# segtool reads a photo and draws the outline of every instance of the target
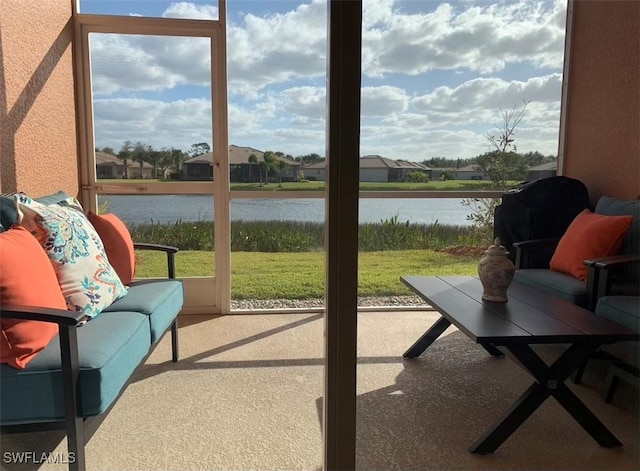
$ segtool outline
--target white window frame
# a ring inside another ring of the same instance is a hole
[[[97,195],[105,193],[119,195],[203,194],[213,196],[215,221],[214,237],[216,250],[214,277],[185,278],[185,313],[202,313],[225,314],[230,312],[230,240],[227,84],[226,31],[226,0],[218,0],[219,20],[201,20],[85,14],[74,12],[76,50],[74,54],[78,108],[79,147],[81,197],[88,210],[97,211]],[[211,83],[213,152],[215,156],[215,177],[213,182],[174,182],[145,185],[143,180],[118,184],[101,184],[96,178],[93,108],[90,62],[89,37],[93,33],[209,38],[211,48]]]

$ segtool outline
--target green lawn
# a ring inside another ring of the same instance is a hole
[[[231,252],[232,274],[232,299],[301,299],[324,296],[325,274],[324,270],[325,256],[324,252],[279,253],[247,252]],[[370,296],[407,295],[411,293],[399,280],[400,275],[433,275],[454,274],[467,275],[476,274],[479,256],[457,256],[430,250],[409,250],[403,251],[363,252],[359,254],[359,296]],[[196,276],[213,276],[214,253],[201,251],[180,251],[176,257],[176,275],[181,278]],[[166,272],[166,259],[163,254],[152,252],[139,252],[137,278],[161,276]]]
[[[415,183],[397,182],[393,183],[385,182],[361,182],[359,185],[360,191],[472,191],[476,191],[489,189],[491,183],[487,181],[455,180],[447,181],[436,181],[424,183]],[[231,183],[231,191],[319,191],[325,189],[325,182],[310,182],[284,182],[281,187],[276,183],[271,183],[261,186],[257,183],[245,184],[247,183]]]
[[[447,181],[436,181],[424,183],[409,183],[399,182],[395,183],[377,182],[360,182],[360,191],[476,191],[490,189],[490,182],[486,181],[458,180],[449,180]],[[310,181],[308,182],[283,182],[281,187],[276,183],[270,183],[262,186],[258,183],[230,183],[231,191],[320,191],[325,189],[325,182],[318,182]],[[148,184],[158,183],[160,181],[151,179],[137,180],[103,179],[98,183],[109,184],[129,184],[137,186],[143,183]],[[178,182],[181,183],[190,183],[188,182]]]

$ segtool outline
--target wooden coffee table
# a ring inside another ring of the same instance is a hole
[[[585,430],[603,447],[621,447],[620,442],[565,384],[566,379],[602,345],[622,341],[640,341],[640,333],[595,315],[590,311],[515,281],[509,287],[507,304],[482,301],[482,286],[477,278],[466,276],[444,276],[440,277],[404,276],[400,280],[441,313],[442,317],[403,354],[407,358],[418,357],[452,324],[494,356],[507,355],[534,377],[535,381],[514,403],[506,413],[469,448],[472,453],[492,453],[550,396],[554,397]],[[547,365],[530,346],[534,344],[566,344],[567,348],[553,364]]]

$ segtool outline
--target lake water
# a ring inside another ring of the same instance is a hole
[[[100,205],[106,202],[108,206],[108,211],[116,214],[125,222],[135,224],[154,222],[171,223],[179,220],[186,221],[214,220],[213,197],[201,195],[145,195],[135,196],[113,195],[100,195],[99,200]],[[359,200],[359,223],[377,222],[397,216],[400,222],[427,224],[438,222],[449,225],[470,225],[466,218],[470,211],[469,207],[462,207],[460,198],[404,199],[387,199],[372,198]],[[231,220],[242,220],[323,222],[325,215],[325,201],[320,198],[302,198],[298,199],[236,199],[231,201]]]

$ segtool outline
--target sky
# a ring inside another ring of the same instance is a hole
[[[469,158],[492,149],[486,135],[498,133],[503,112],[521,108],[528,101],[523,120],[516,129],[515,143],[519,152],[537,151],[547,155],[557,155],[565,30],[566,2],[561,0],[471,0],[449,1],[423,0],[363,0],[363,29],[361,111],[361,155],[378,154],[388,158],[421,161],[432,157]],[[327,0],[228,0],[227,5],[227,57],[229,143],[293,155],[325,154]],[[210,44],[208,39],[91,33],[90,42],[96,147],[110,146],[118,152],[125,140],[139,141],[158,149],[164,147],[188,150],[192,143],[211,142]],[[80,0],[80,12],[197,19],[218,19],[217,0],[181,2],[158,0]]]

